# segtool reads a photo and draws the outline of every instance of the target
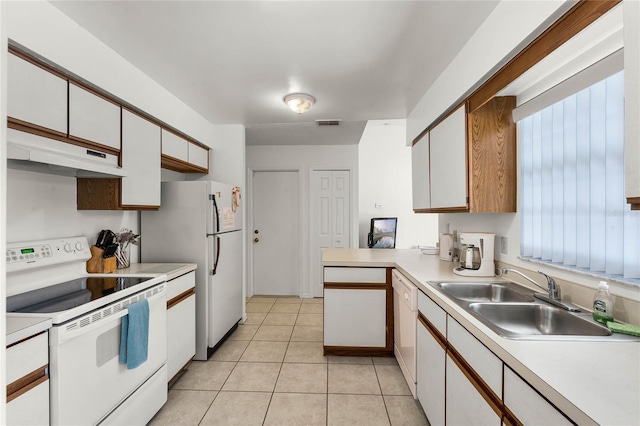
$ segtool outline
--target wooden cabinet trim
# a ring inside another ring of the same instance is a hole
[[[202,168],[198,166],[184,161],[170,156],[165,154],[161,154],[161,167],[165,169],[183,173],[208,173],[208,169]]]
[[[45,365],[7,385],[6,390],[6,402],[8,403],[32,389],[38,385],[48,380],[47,370],[49,365]]]
[[[631,205],[631,207],[630,205],[631,210],[640,210],[640,197],[628,197],[627,199],[627,203]]]
[[[119,150],[112,147],[100,144],[74,136],[69,136],[65,133],[60,132],[53,130],[31,123],[27,122],[11,117],[7,117],[7,127],[16,130],[55,140],[89,149],[95,150],[117,156],[121,155]]]
[[[540,35],[522,50],[512,59],[485,82],[474,92],[469,97],[469,110],[474,111],[486,103],[497,93],[529,69],[618,4],[621,0],[600,1],[596,0],[584,0],[578,2]]]
[[[325,356],[333,355],[338,356],[365,356],[386,357],[390,357],[394,356],[393,349],[389,349],[380,347],[369,347],[347,346],[323,346],[323,352]]]
[[[497,71],[462,102],[451,106],[447,112],[439,117],[416,137],[412,140],[413,145],[440,122],[461,106],[464,102],[468,101],[468,111],[472,112],[481,107],[509,84],[552,52],[618,4],[621,0],[600,1],[596,0],[583,0],[578,2],[540,35],[525,47],[513,58]]]
[[[423,327],[427,330],[445,352],[448,349],[449,345],[446,339],[432,323],[420,312],[418,312],[418,320]]]
[[[387,283],[364,283],[342,282],[327,282],[323,284],[325,289],[332,289],[365,290],[387,290]]]
[[[193,295],[195,295],[195,288],[192,288],[187,290],[176,296],[168,301],[167,302],[167,310],[171,309],[171,308],[192,296]]]

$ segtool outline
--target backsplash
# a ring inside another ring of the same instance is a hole
[[[122,228],[127,228],[139,234],[139,213],[135,211],[77,211],[76,206],[76,177],[64,176],[8,168],[7,173],[7,230],[6,241],[12,242],[61,237],[86,236],[90,244],[94,244],[100,229],[110,229],[116,233]],[[131,248],[131,259],[134,263],[139,261],[139,251],[137,245]]]

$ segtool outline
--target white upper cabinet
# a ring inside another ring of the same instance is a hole
[[[430,208],[430,180],[429,173],[430,167],[429,154],[429,133],[427,133],[417,142],[412,147],[412,183],[413,205],[414,210],[426,209]]]
[[[91,142],[96,143],[120,150],[120,106],[113,103],[70,82],[69,87],[69,136],[76,137]]]
[[[170,132],[165,129],[162,129],[162,155],[168,156],[187,162],[189,161],[189,142],[185,139],[174,134],[175,133]]]
[[[208,168],[208,150],[192,143],[189,143],[188,149],[188,153],[189,163],[198,167],[204,168],[204,169]]]
[[[36,125],[62,134],[66,136],[67,132],[67,81],[43,69],[12,54],[8,54],[7,116],[12,118]]]
[[[209,150],[185,138],[163,128],[162,131],[162,167],[171,170],[188,173],[193,172],[203,173],[208,171],[209,158]]]
[[[128,173],[127,177],[122,178],[121,195],[121,203],[123,207],[130,206],[160,206],[161,172],[160,160],[161,154],[160,144],[161,136],[161,127],[127,110],[122,109],[122,166]]]
[[[431,209],[444,208],[467,208],[467,202],[466,120],[465,106],[462,106],[431,130],[429,138],[430,152],[430,179],[431,194],[430,205]]]

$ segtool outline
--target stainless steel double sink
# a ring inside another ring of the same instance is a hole
[[[501,336],[512,339],[547,340],[601,340],[612,334],[608,328],[594,321],[589,312],[570,312],[564,309],[550,305],[534,297],[535,291],[509,281],[499,282],[430,282],[435,286],[488,327]]]

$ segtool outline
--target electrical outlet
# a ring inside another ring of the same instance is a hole
[[[454,245],[458,244],[458,234],[457,230],[453,230],[452,235],[453,235]]]
[[[508,238],[503,236],[500,241],[501,241],[501,253],[504,254],[508,254]]]

